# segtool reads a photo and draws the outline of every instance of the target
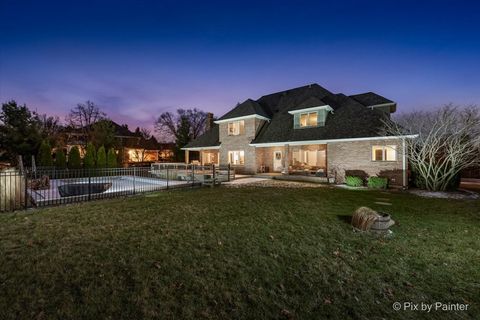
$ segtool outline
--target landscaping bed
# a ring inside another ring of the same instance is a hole
[[[3,319],[132,319],[149,318],[188,319],[265,318],[306,319],[411,319],[421,317],[449,319],[473,319],[479,314],[480,262],[480,200],[465,201],[421,198],[407,193],[371,191],[360,192],[327,187],[315,188],[229,188],[221,187],[157,193],[141,196],[100,201],[0,215],[0,308]],[[392,237],[353,232],[349,217],[360,205],[390,213],[395,222]],[[393,310],[392,305],[396,301],[469,303],[468,311],[438,312],[434,314]],[[380,205],[378,201],[389,201],[390,206]]]

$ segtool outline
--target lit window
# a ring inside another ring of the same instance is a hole
[[[231,136],[243,134],[244,130],[244,120],[240,120],[242,121],[229,122],[228,125],[228,135]]]
[[[313,112],[309,113],[304,113],[300,114],[300,127],[304,127],[317,126],[318,123],[317,120],[318,115],[317,112]]]
[[[233,165],[243,165],[244,163],[244,152],[243,150],[241,151],[229,151],[228,154],[229,163]]]
[[[394,145],[391,145],[387,146],[373,146],[372,149],[372,160],[375,161],[396,161],[396,146]]]

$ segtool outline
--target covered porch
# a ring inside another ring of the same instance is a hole
[[[257,147],[256,151],[257,157],[257,173],[279,173],[293,175],[320,177],[327,177],[327,144],[316,144],[314,145],[286,145],[274,147]]]
[[[190,149],[185,150],[185,163],[189,164],[190,163],[194,163],[202,165],[219,165],[220,163],[219,149],[217,148],[211,148],[205,147],[207,148],[199,148],[194,150]],[[194,152],[198,155],[193,158],[197,159],[199,160],[192,160],[192,153]]]

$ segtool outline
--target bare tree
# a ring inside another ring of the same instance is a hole
[[[58,116],[49,116],[46,114],[39,114],[33,111],[34,117],[39,127],[40,133],[41,131],[42,136],[47,137],[53,137],[57,135],[60,131],[62,129],[62,125],[60,124],[60,120]]]
[[[96,105],[92,102],[88,100],[84,103],[77,104],[75,108],[71,109],[69,113],[66,118],[67,123],[74,128],[78,129],[82,131],[83,135],[86,139],[85,143],[90,137],[92,129],[92,125],[98,122],[98,121],[106,119],[106,114]]]
[[[194,139],[203,134],[205,130],[205,126],[207,117],[207,113],[198,109],[194,108],[195,109],[190,109],[186,110],[180,109],[178,112],[180,117],[184,116],[189,120],[190,124],[192,138]]]
[[[194,108],[195,109],[178,109],[176,114],[169,112],[162,113],[159,117],[155,123],[155,131],[161,136],[163,141],[171,141],[175,140],[178,135],[178,130],[182,122],[186,120],[190,123],[189,135],[193,140],[205,132],[205,122],[207,117],[207,113],[198,109]]]
[[[66,118],[67,123],[68,123],[73,127],[78,128],[82,128],[87,127],[92,125],[98,121],[106,118],[106,114],[97,106],[91,101],[85,101],[87,102],[78,104],[75,108],[71,109],[69,114]]]
[[[147,140],[151,138],[152,137],[151,130],[147,128],[143,127],[137,127],[135,131],[136,134],[141,136],[143,139]]]
[[[425,111],[403,114],[386,123],[388,133],[394,135],[418,134],[418,138],[405,140],[407,155],[413,170],[425,188],[434,191],[442,191],[447,189],[458,176],[463,169],[480,164],[480,113],[478,107],[472,106],[463,108],[447,105],[434,111]]]

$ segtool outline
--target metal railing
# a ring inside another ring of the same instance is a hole
[[[37,168],[33,170],[27,168],[23,173],[13,169],[0,172],[0,212],[11,211],[33,207],[39,207],[117,197],[161,190],[192,187],[204,185],[213,185],[235,179],[235,172],[228,166],[218,166],[212,165],[204,166],[188,164],[168,163],[156,163],[148,167],[110,168],[80,169]]]

